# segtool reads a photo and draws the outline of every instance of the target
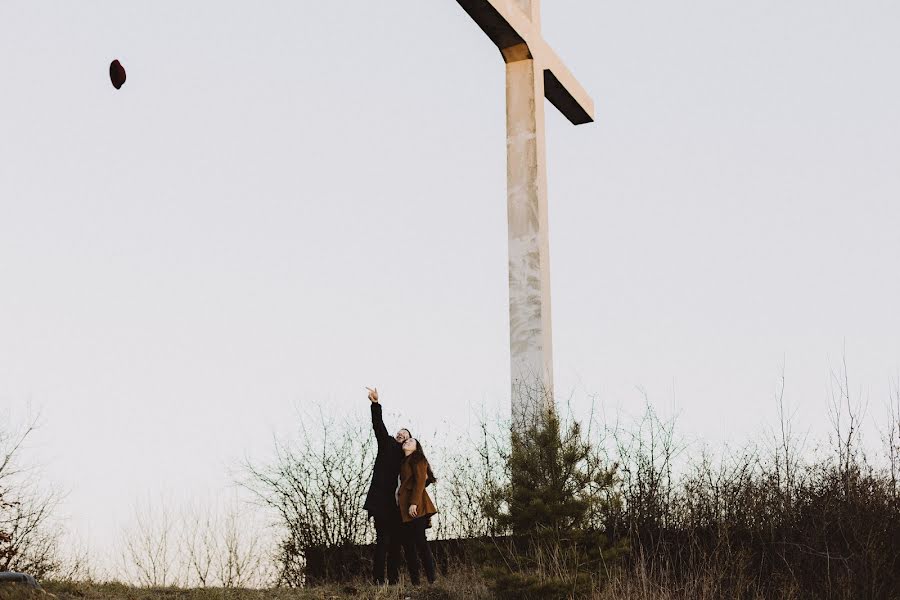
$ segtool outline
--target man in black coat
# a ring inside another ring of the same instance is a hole
[[[388,580],[391,585],[397,583],[399,574],[401,539],[401,519],[395,494],[398,484],[400,464],[403,458],[402,443],[412,436],[407,429],[401,429],[392,438],[388,433],[382,418],[382,408],[378,399],[377,388],[373,389],[367,388],[371,407],[372,423],[378,445],[378,449],[373,471],[372,481],[363,507],[374,520],[376,532],[376,541],[374,561],[374,579],[377,584],[384,584],[385,568],[386,563]]]

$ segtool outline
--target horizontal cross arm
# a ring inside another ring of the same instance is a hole
[[[595,117],[595,112],[593,100],[583,87],[551,48],[541,39],[538,43],[542,47],[538,50],[531,49],[532,55],[540,57],[540,61],[544,69],[544,81],[546,98],[565,116],[575,125],[593,122]]]
[[[504,51],[523,44],[528,48],[528,52],[543,69],[546,98],[575,125],[594,122],[594,106],[591,98],[556,54],[543,39],[538,28],[534,27],[528,17],[510,0],[456,0],[460,5],[479,26],[504,55],[505,60],[509,60]]]
[[[526,42],[521,32],[529,28],[530,24],[523,13],[518,9],[510,4],[509,0],[456,0],[460,5],[501,51]]]

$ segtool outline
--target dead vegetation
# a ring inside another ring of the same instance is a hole
[[[62,492],[49,486],[42,480],[36,467],[23,461],[22,453],[25,445],[38,426],[39,416],[29,418],[21,427],[0,422],[0,571],[25,571],[37,577],[71,575],[73,568],[62,560],[59,545],[62,529],[55,519],[55,511],[62,497]]]
[[[142,506],[122,537],[121,572],[110,576],[136,585],[97,582],[97,577],[62,575],[44,587],[61,598],[372,598],[565,598],[646,600],[739,598],[751,600],[836,599],[899,600],[900,588],[900,382],[894,382],[878,426],[882,452],[863,446],[860,431],[869,407],[851,388],[845,365],[833,377],[829,403],[831,434],[819,447],[802,435],[781,391],[774,399],[777,419],[768,436],[756,443],[717,452],[681,441],[673,420],[661,419],[648,403],[644,416],[633,423],[603,426],[590,416],[581,426],[570,419],[557,428],[553,452],[513,452],[507,424],[493,420],[484,423],[473,440],[443,440],[444,450],[431,452],[439,478],[433,494],[442,511],[432,533],[442,538],[479,538],[490,541],[448,568],[433,588],[376,588],[359,579],[304,588],[309,548],[356,551],[364,580],[372,532],[361,508],[374,455],[365,421],[306,420],[297,440],[278,442],[273,462],[246,463],[241,484],[253,493],[257,506],[237,502],[214,510],[199,506],[174,510],[162,504]],[[0,523],[0,546],[8,556],[54,556],[40,551],[58,544],[53,537],[26,538],[9,524],[22,513],[15,498],[33,498],[10,486],[22,437],[6,437],[0,479],[3,519]],[[259,524],[248,528],[247,514],[261,507],[268,511],[275,538]],[[39,540],[35,550],[10,545],[12,537]],[[525,534],[540,543],[509,543],[510,536]],[[517,485],[510,467],[528,476]],[[559,485],[571,491],[567,496],[553,492]],[[4,599],[17,592],[4,588],[0,593]],[[557,519],[560,510],[571,518]]]

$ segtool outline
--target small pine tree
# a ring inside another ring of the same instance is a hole
[[[590,507],[590,499],[587,493],[591,483],[591,475],[584,467],[591,451],[591,446],[582,439],[580,427],[576,422],[563,439],[559,419],[551,414],[544,427],[536,426],[521,432],[513,432],[511,450],[508,461],[509,485],[494,494],[491,510],[500,526],[507,528],[515,535],[529,535],[547,529],[557,532],[583,526]]]
[[[551,412],[541,423],[513,432],[511,450],[507,461],[508,483],[489,494],[484,508],[485,514],[514,535],[501,564],[491,567],[486,572],[496,595],[501,598],[518,598],[577,597],[590,592],[601,572],[600,566],[627,551],[627,542],[611,543],[604,534],[604,517],[619,501],[615,488],[615,466],[606,466],[599,452],[584,435],[577,421],[564,431],[557,416]]]

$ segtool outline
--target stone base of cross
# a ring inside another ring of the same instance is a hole
[[[544,101],[545,97],[575,125],[593,122],[594,109],[592,100],[543,39],[540,32],[540,0],[456,0],[498,47],[506,64],[508,180],[508,214],[510,334],[513,426],[519,428],[538,421],[553,408],[553,376],[545,128]]]

